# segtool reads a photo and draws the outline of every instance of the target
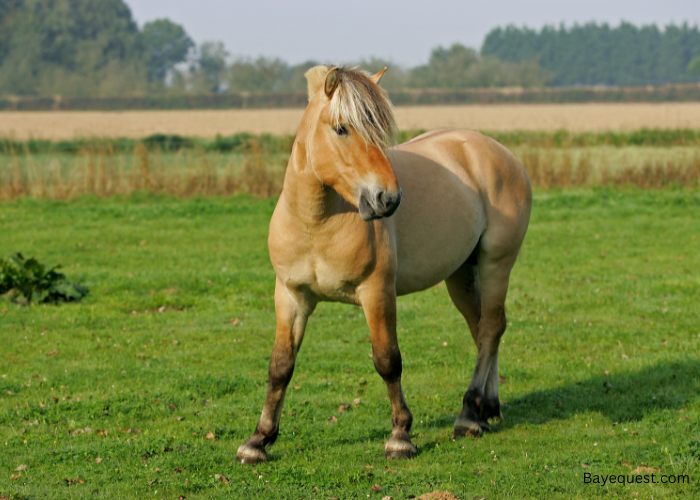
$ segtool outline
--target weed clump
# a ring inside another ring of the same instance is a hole
[[[68,282],[65,275],[57,271],[60,265],[49,268],[37,261],[34,257],[25,258],[20,252],[5,258],[0,258],[0,295],[7,295],[10,301],[25,305],[32,303],[53,303],[77,301],[83,298],[89,292],[86,287]]]

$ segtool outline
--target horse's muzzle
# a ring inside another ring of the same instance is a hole
[[[391,216],[396,211],[400,204],[402,197],[402,190],[399,188],[398,192],[393,193],[382,190],[371,192],[367,190],[362,191],[359,198],[359,213],[363,220],[368,221]]]

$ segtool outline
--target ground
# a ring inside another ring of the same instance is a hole
[[[0,204],[0,255],[21,251],[48,263],[62,263],[67,277],[91,287],[88,297],[78,304],[18,306],[0,299],[0,495],[13,498],[368,498],[419,496],[435,490],[449,491],[460,498],[689,498],[699,495],[697,469],[700,452],[700,311],[700,192],[688,190],[595,189],[536,192],[531,224],[521,256],[514,269],[507,303],[509,324],[500,352],[504,422],[479,440],[450,441],[451,429],[472,372],[476,350],[443,285],[399,300],[399,340],[404,357],[404,389],[415,418],[412,436],[420,455],[413,461],[387,462],[381,444],[390,435],[390,411],[383,384],[372,366],[367,328],[359,308],[323,303],[310,321],[282,418],[282,431],[267,463],[252,469],[233,462],[237,447],[251,434],[261,410],[274,331],[273,274],[266,251],[267,226],[275,201],[242,197],[179,200],[145,195],[107,200],[85,197],[69,202],[24,199]],[[620,475],[636,472],[660,475],[688,474],[692,484],[588,484],[585,476]]]

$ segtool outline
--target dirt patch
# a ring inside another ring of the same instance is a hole
[[[461,500],[449,491],[435,491],[433,492],[427,493],[420,496],[417,500]]]

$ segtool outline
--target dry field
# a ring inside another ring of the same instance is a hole
[[[0,156],[0,202],[27,196],[54,199],[69,199],[85,195],[107,197],[147,191],[181,197],[198,196],[225,196],[242,192],[261,197],[275,196],[281,191],[288,155],[283,153],[269,154],[258,152],[241,154],[185,150],[175,153],[150,152],[140,143],[132,153],[114,154],[106,149],[86,150],[77,155],[48,154]],[[696,188],[700,185],[700,149],[693,147],[629,147],[543,148],[517,145],[512,151],[523,163],[534,186],[541,188],[567,188],[577,186],[635,185],[644,188],[659,188],[670,186]]]
[[[242,132],[255,133],[294,134],[304,110],[298,109],[260,109],[256,110],[216,110],[89,112],[0,112],[0,137],[22,140],[27,138],[60,140],[82,137],[119,137],[140,138],[156,133],[175,134],[194,137],[211,138],[219,134],[224,136]],[[664,103],[660,104],[597,104],[452,106],[400,107],[396,109],[400,128],[404,130],[454,128],[496,131],[517,130],[534,130],[547,131],[565,129],[574,132],[610,130],[615,131],[629,131],[645,127],[666,129],[681,128],[700,129],[700,103]]]

